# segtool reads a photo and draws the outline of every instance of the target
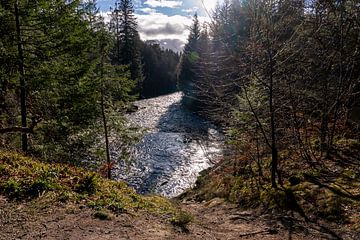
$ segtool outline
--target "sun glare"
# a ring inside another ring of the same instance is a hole
[[[205,6],[208,10],[213,10],[215,8],[217,1],[218,0],[203,0],[203,2]]]
[[[201,2],[203,8],[210,14],[211,14],[211,12],[215,9],[217,2],[222,2],[222,0],[199,0],[197,1]]]

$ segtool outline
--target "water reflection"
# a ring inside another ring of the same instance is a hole
[[[211,166],[221,154],[221,136],[213,125],[182,107],[180,103],[181,99],[181,93],[173,94],[156,98],[138,101],[136,104],[140,109],[136,112],[131,114],[127,117],[132,124],[148,130],[141,142],[135,146],[135,159],[128,170],[129,171],[125,171],[125,166],[121,163],[117,166],[116,171],[118,178],[125,180],[140,193],[154,193],[169,197],[173,197],[178,195],[188,188],[192,187],[195,182],[199,172]]]

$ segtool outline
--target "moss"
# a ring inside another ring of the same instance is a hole
[[[360,149],[360,141],[357,139],[349,139],[347,138],[339,137],[337,138],[336,139],[335,144],[339,146],[348,147],[351,149]]]
[[[57,197],[57,201],[64,203],[65,203],[71,200],[72,196],[72,194],[71,193],[67,191],[62,191],[64,192],[60,192]]]
[[[325,191],[324,193],[324,197],[318,200],[318,207],[316,212],[319,217],[326,218],[326,219],[334,221],[339,220],[343,220],[345,219],[344,210],[344,206],[347,200],[343,198],[334,194],[329,191]]]
[[[30,198],[43,199],[51,197],[50,201],[65,203],[70,201],[91,207],[95,209],[107,209],[117,213],[122,212],[135,212],[142,210],[155,214],[159,214],[174,215],[177,211],[177,207],[168,200],[158,196],[145,196],[139,195],[132,189],[127,186],[124,182],[107,180],[101,177],[96,173],[87,171],[83,169],[61,164],[50,164],[16,153],[0,151],[0,161],[1,171],[7,174],[0,174],[0,192],[10,198],[22,199],[25,200]],[[50,195],[47,193],[54,193]]]
[[[9,169],[7,169],[5,164],[0,164],[0,175],[9,175],[10,173]]]
[[[281,208],[285,208],[287,204],[287,199],[286,192],[282,189],[274,189],[269,186],[266,186],[260,193],[260,199],[261,203],[269,209]]]

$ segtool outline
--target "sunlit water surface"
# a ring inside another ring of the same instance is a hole
[[[142,100],[135,103],[139,110],[127,116],[130,124],[147,130],[141,141],[135,146],[133,159],[130,165],[126,167],[123,162],[119,161],[114,172],[117,178],[124,180],[140,193],[153,193],[162,195],[168,197],[175,197],[194,185],[199,173],[203,170],[208,168],[219,159],[222,153],[221,148],[221,136],[214,126],[181,106],[181,93],[173,94],[150,99]]]

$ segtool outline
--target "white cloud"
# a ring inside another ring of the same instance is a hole
[[[166,40],[168,47],[177,51],[183,48],[187,40],[189,32],[189,28],[191,25],[193,20],[191,16],[174,15],[170,16],[160,12],[156,12],[153,8],[144,8],[139,10],[144,13],[146,12],[149,14],[134,14],[137,20],[139,33],[142,40],[157,40],[161,42]],[[109,12],[101,12],[101,14],[105,19],[106,23],[110,21]],[[210,21],[210,19],[206,17],[199,17],[200,22]]]
[[[188,13],[194,13],[198,11],[199,9],[199,8],[195,6],[196,7],[186,9],[182,9],[181,12]]]
[[[136,15],[138,24],[138,29],[142,40],[157,40],[161,41],[165,39],[177,40],[172,42],[177,44],[177,49],[181,49],[185,44],[187,40],[189,33],[189,28],[193,22],[192,16],[188,16],[176,15],[169,16],[159,12],[143,15]],[[200,22],[209,22],[210,19],[206,17],[199,17]]]
[[[148,14],[155,13],[157,12],[156,9],[152,8],[142,8],[138,9],[138,11]]]
[[[189,33],[188,28],[191,24],[192,20],[191,18],[185,16],[177,15],[169,16],[162,13],[152,13],[147,15],[137,15],[138,26],[140,35],[143,40],[151,40],[174,39],[178,39],[183,42],[185,42]]]
[[[175,8],[182,6],[183,2],[184,1],[172,0],[146,0],[144,3],[144,4],[154,8],[158,7],[162,7]]]

